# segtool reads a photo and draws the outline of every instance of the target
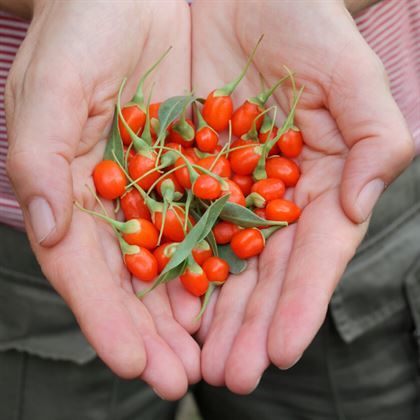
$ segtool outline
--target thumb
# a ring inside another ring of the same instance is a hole
[[[365,49],[361,51],[357,60],[352,49],[353,57],[351,63],[360,62],[358,66],[350,65],[341,66],[342,72],[336,72],[330,92],[330,109],[337,122],[339,128],[350,151],[347,157],[343,173],[340,193],[342,206],[347,216],[355,223],[361,223],[368,218],[376,202],[386,186],[396,178],[409,164],[413,157],[414,149],[412,139],[402,115],[390,92],[384,68],[379,60],[365,43]]]
[[[72,212],[72,179],[70,165],[74,157],[81,134],[83,121],[88,117],[83,115],[83,95],[77,81],[65,80],[62,75],[55,77],[52,69],[45,73],[38,70],[28,69],[21,80],[11,72],[6,89],[6,111],[9,146],[7,161],[7,172],[24,215],[26,229],[31,239],[44,246],[52,246],[62,238],[68,229]]]

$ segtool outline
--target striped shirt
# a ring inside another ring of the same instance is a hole
[[[417,153],[420,154],[420,2],[416,0],[385,0],[357,15],[355,20],[360,31],[367,42],[383,62],[388,74],[392,93],[407,121],[410,130],[415,140]],[[14,17],[0,12],[0,222],[14,227],[23,229],[22,213],[16,200],[6,174],[5,164],[7,151],[7,135],[5,121],[4,94],[6,79],[18,48],[25,36],[28,24]]]

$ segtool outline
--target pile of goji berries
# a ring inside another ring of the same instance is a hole
[[[143,82],[157,66],[169,50],[155,63],[141,79],[136,93],[130,102],[121,107],[120,100],[123,84],[119,92],[113,127],[105,152],[104,159],[94,169],[93,178],[97,194],[106,200],[115,200],[116,207],[121,209],[125,221],[115,220],[102,213],[88,212],[109,221],[118,237],[127,269],[137,278],[146,282],[154,282],[148,291],[160,284],[179,277],[181,282],[188,291],[197,296],[211,293],[215,285],[224,284],[230,273],[238,273],[246,268],[246,259],[259,255],[263,251],[266,240],[274,231],[298,219],[301,211],[297,205],[283,197],[287,188],[294,187],[299,180],[300,170],[294,159],[301,153],[303,145],[302,134],[294,124],[295,109],[302,90],[296,91],[293,75],[290,71],[271,88],[247,100],[235,109],[231,95],[243,77],[255,53],[255,48],[243,71],[235,81],[210,93],[205,100],[191,95],[173,97],[161,103],[150,103],[150,96],[146,102],[143,93]],[[280,128],[276,126],[276,107],[267,107],[266,103],[274,91],[288,78],[294,91],[290,112]],[[229,140],[221,145],[221,134],[229,133]]]

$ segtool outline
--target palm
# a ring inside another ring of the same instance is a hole
[[[51,7],[52,20],[48,14],[40,18],[29,33],[21,52],[21,63],[32,54],[35,58],[38,50],[43,50],[43,63],[32,59],[33,65],[26,73],[34,75],[35,89],[53,84],[56,95],[62,98],[61,109],[43,109],[42,117],[51,121],[29,121],[36,126],[54,122],[60,130],[56,143],[54,137],[48,145],[56,161],[54,167],[65,173],[50,179],[50,187],[55,196],[54,201],[63,206],[63,212],[71,213],[70,204],[73,197],[85,207],[92,208],[96,205],[85,184],[93,186],[91,174],[95,165],[101,160],[105,144],[104,137],[112,117],[115,98],[122,79],[131,73],[122,102],[128,101],[134,90],[139,76],[174,41],[172,54],[161,67],[155,78],[157,84],[153,100],[160,100],[182,93],[189,88],[189,55],[184,53],[189,47],[189,16],[186,7],[174,5],[159,11],[159,24],[151,25],[154,6],[138,5],[137,15],[128,7],[117,10],[112,4],[99,8],[84,6],[81,16],[79,6],[70,4]],[[191,321],[199,310],[200,302],[175,285],[168,287],[173,303],[171,307],[165,285],[141,302],[133,293],[146,285],[130,276],[124,266],[116,239],[108,225],[80,211],[74,210],[69,229],[61,241],[49,248],[38,245],[29,229],[33,247],[47,277],[73,310],[84,333],[99,355],[115,372],[124,377],[141,377],[167,399],[179,398],[185,393],[188,382],[196,382],[199,378],[199,348],[190,335],[198,326]],[[29,151],[22,147],[18,140],[12,141],[11,154],[19,155],[23,160]],[[183,28],[173,40],[169,29],[173,20],[181,21]],[[38,71],[46,61],[49,67],[49,73]],[[62,22],[58,33],[54,20]],[[100,29],[100,35],[92,24],[93,20]],[[33,51],[30,46],[36,43],[38,49]],[[63,67],[68,71],[61,75]],[[45,16],[46,22],[40,22]]]
[[[366,230],[368,223],[354,224],[361,221],[360,211],[354,204],[360,184],[357,173],[351,174],[356,182],[354,187],[348,185],[350,160],[356,160],[350,153],[352,148],[370,148],[361,139],[377,140],[374,118],[369,122],[370,103],[359,108],[360,97],[353,91],[355,82],[365,84],[360,74],[354,71],[354,62],[366,70],[366,77],[377,75],[378,66],[373,55],[360,38],[351,21],[338,3],[320,7],[314,15],[310,5],[302,6],[300,2],[280,4],[257,2],[245,6],[232,3],[224,7],[211,9],[209,2],[203,1],[193,5],[193,25],[198,28],[193,44],[193,83],[199,94],[204,95],[216,87],[221,87],[239,73],[252,47],[263,32],[265,37],[247,76],[234,94],[236,105],[260,91],[259,72],[270,86],[284,74],[282,63],[296,72],[297,84],[306,87],[297,109],[295,122],[303,132],[305,146],[299,162],[302,172],[299,182],[292,194],[295,201],[304,208],[298,223],[276,233],[268,242],[266,248],[257,261],[253,261],[246,272],[229,280],[213,303],[203,321],[199,337],[205,342],[202,357],[203,378],[214,385],[227,384],[233,391],[242,393],[251,391],[270,361],[284,367],[292,364],[308,345],[322,324],[330,298],[339,279]],[[287,115],[292,93],[289,85],[274,94],[273,102]],[[212,26],[205,24],[211,14]],[[366,94],[373,89],[366,84]],[[341,184],[345,170],[346,184]],[[351,99],[353,106],[345,108]],[[315,14],[316,25],[311,24]],[[361,120],[364,125],[356,127]],[[384,83],[381,77],[377,83]],[[343,190],[349,197],[343,197]]]

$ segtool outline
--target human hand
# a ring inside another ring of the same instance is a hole
[[[133,293],[145,285],[129,276],[123,264],[118,244],[108,226],[73,208],[73,199],[92,209],[95,203],[84,185],[92,183],[91,174],[95,165],[102,157],[106,135],[112,118],[117,91],[123,78],[129,74],[124,102],[133,93],[139,76],[171,44],[174,48],[157,73],[155,95],[159,99],[179,94],[190,88],[190,19],[188,6],[180,1],[168,1],[158,6],[153,2],[85,2],[81,1],[35,2],[34,18],[10,73],[7,88],[6,106],[9,142],[8,172],[24,214],[27,231],[36,256],[46,276],[72,309],[85,335],[105,363],[117,374],[126,378],[140,377],[147,382],[165,399],[179,398],[186,392],[187,384],[200,380],[199,347],[189,334],[199,326],[191,321],[199,310],[200,302],[175,284],[168,287],[175,303],[172,308],[164,285],[141,301]],[[178,31],[174,38],[172,29],[176,24]],[[176,312],[182,325],[173,319]]]
[[[298,86],[306,86],[295,114],[296,125],[302,130],[305,146],[299,162],[303,174],[293,193],[293,200],[304,209],[297,224],[281,230],[270,238],[264,251],[257,260],[252,261],[247,271],[230,279],[214,299],[203,319],[199,337],[204,343],[202,354],[202,377],[212,385],[226,385],[234,392],[247,393],[253,390],[270,361],[284,369],[294,364],[312,340],[323,322],[332,293],[365,233],[372,208],[385,187],[409,164],[413,155],[412,141],[402,116],[390,93],[381,63],[362,38],[341,1],[319,3],[315,6],[310,2],[221,2],[215,7],[208,1],[203,0],[193,3],[193,85],[201,96],[229,81],[238,74],[254,44],[261,34],[265,35],[251,68],[234,95],[237,104],[260,90],[259,71],[270,86],[284,75],[283,63],[295,72]],[[286,115],[290,107],[292,93],[289,85],[275,92],[273,101]]]

